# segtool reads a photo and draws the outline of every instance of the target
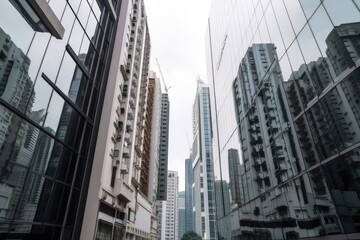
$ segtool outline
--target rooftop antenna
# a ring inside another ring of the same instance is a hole
[[[159,70],[163,84],[164,84],[165,92],[168,93],[168,91],[171,87],[170,85],[169,89],[166,85],[165,78],[164,80],[163,74],[161,70],[161,68],[157,58],[156,59],[156,60]]]

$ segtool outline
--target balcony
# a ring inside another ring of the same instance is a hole
[[[125,161],[123,160],[121,163],[120,170],[121,174],[128,174],[129,170],[129,168]]]
[[[136,98],[136,93],[135,89],[132,89],[130,93],[131,97]]]
[[[134,118],[134,114],[132,109],[130,107],[128,110],[128,119],[133,120]]]
[[[123,157],[125,158],[129,158],[130,156],[130,150],[126,147],[124,147],[123,152]]]
[[[125,133],[125,140],[130,146],[131,142],[131,135],[129,133]]]
[[[129,120],[128,120],[126,124],[126,131],[131,132],[133,131],[133,121]]]
[[[114,193],[116,194],[119,201],[126,204],[130,202],[133,198],[133,191],[130,186],[125,183],[122,179],[118,178],[115,180]]]
[[[130,99],[129,102],[130,107],[133,109],[135,109],[135,104],[133,99]]]

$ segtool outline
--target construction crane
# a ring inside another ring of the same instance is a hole
[[[165,80],[163,76],[163,74],[161,70],[160,65],[157,58],[156,57],[156,61],[158,66],[162,81],[164,85],[165,90],[166,94],[168,91],[171,87],[170,85],[169,89],[166,85]]]

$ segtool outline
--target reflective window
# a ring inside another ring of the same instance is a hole
[[[334,26],[338,26],[342,24],[347,23],[359,22],[360,20],[360,13],[359,11],[354,4],[352,0],[343,0],[340,2],[336,0],[324,0],[323,4],[329,15],[334,25]]]
[[[320,4],[321,0],[299,0],[300,3],[304,12],[308,19],[309,19],[316,9]]]

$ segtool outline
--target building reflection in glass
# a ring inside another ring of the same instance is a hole
[[[293,70],[289,79],[283,79],[275,44],[253,44],[247,51],[240,65],[237,77],[233,83],[233,91],[243,162],[240,166],[241,183],[233,190],[234,175],[236,171],[229,161],[230,190],[232,199],[236,191],[243,192],[242,199],[238,209],[239,226],[232,230],[231,237],[235,239],[294,239],[346,233],[355,233],[360,231],[360,198],[358,161],[360,153],[356,147],[360,140],[359,111],[359,84],[360,70],[357,68],[360,50],[360,23],[351,23],[336,26],[326,38],[326,57],[320,57]],[[234,213],[234,212],[219,220],[219,229],[225,229],[221,222],[228,224]]]
[[[68,184],[72,184],[77,159],[77,155],[55,140],[52,136],[72,147],[78,148],[79,143],[76,137],[84,128],[84,121],[69,103],[64,102],[56,131],[49,127],[44,127],[45,132],[28,122],[22,119],[12,111],[0,105],[0,220],[4,222],[0,228],[0,232],[8,232],[12,219],[26,223],[11,226],[13,232],[22,233],[28,233],[34,230],[32,223],[46,221],[56,223],[61,223],[65,215],[65,211],[59,211],[61,205],[65,208],[69,200],[69,187],[54,182],[50,179],[56,179]],[[32,61],[12,42],[10,37],[0,27],[0,98],[21,112],[26,111],[26,115],[39,125],[43,124],[47,114],[45,109],[33,111],[32,107],[37,93],[31,93],[34,84],[27,72]],[[69,99],[79,107],[83,107],[86,95],[88,81],[80,67],[75,67],[68,93]],[[83,65],[90,62],[93,54],[88,55],[83,53],[78,56]]]

